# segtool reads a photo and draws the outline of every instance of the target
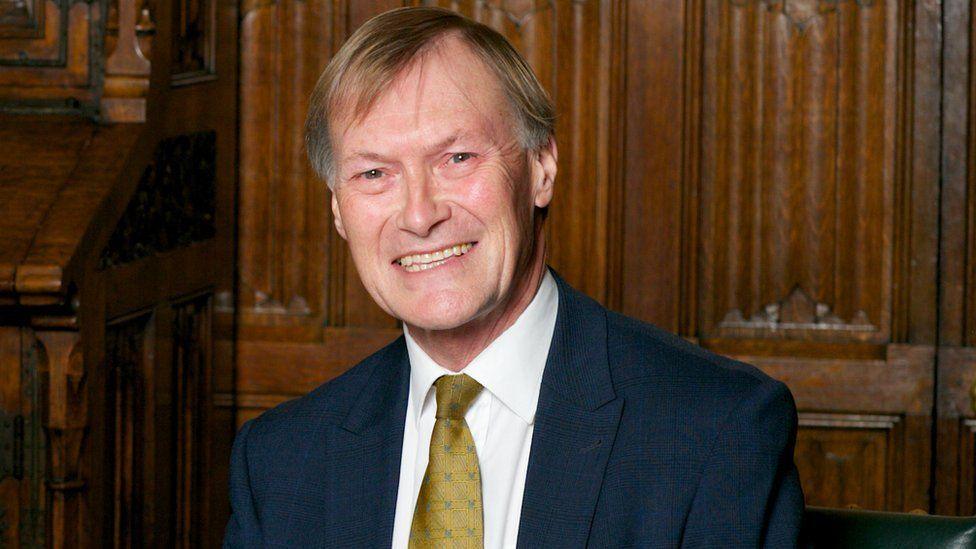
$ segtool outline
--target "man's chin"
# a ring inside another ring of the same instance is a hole
[[[479,316],[476,309],[461,305],[453,307],[442,303],[440,307],[433,307],[429,305],[420,307],[402,316],[397,316],[414,331],[418,330],[446,332],[458,329],[470,324]]]
[[[421,317],[416,317],[412,319],[402,319],[404,323],[408,325],[411,331],[427,331],[446,332],[457,329],[470,322],[470,319],[459,319],[439,317],[440,318],[433,318],[426,316]]]

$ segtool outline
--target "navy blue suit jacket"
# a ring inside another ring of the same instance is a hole
[[[792,455],[796,428],[795,406],[787,387],[750,366],[714,355],[658,329],[608,311],[558,278],[559,306],[555,330],[541,385],[517,540],[519,548],[795,546],[802,515],[803,499]],[[282,405],[245,424],[236,438],[231,462],[230,491],[233,512],[226,531],[225,547],[391,547],[410,366],[402,337],[304,397]]]

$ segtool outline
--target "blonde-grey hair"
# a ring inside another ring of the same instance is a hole
[[[305,125],[305,141],[309,160],[315,172],[333,187],[336,171],[332,126],[340,119],[355,121],[365,117],[377,99],[400,74],[435,44],[448,35],[457,37],[473,51],[496,75],[517,119],[516,132],[522,146],[528,150],[546,146],[554,134],[554,109],[551,99],[528,64],[503,36],[489,27],[446,9],[431,7],[410,7],[392,10],[374,17],[359,28],[340,49],[325,68],[312,93]]]

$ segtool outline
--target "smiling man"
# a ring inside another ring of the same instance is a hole
[[[411,7],[379,15],[360,28],[333,58],[315,88],[306,126],[309,160],[330,184],[336,229],[347,242],[364,286],[383,309],[403,322],[403,337],[301,399],[287,403],[246,424],[236,438],[231,467],[232,514],[224,545],[231,547],[456,547],[795,546],[803,503],[792,455],[797,420],[789,390],[750,366],[713,355],[657,329],[613,313],[575,291],[546,267],[545,215],[553,196],[558,160],[551,102],[526,63],[499,33],[446,10]]]

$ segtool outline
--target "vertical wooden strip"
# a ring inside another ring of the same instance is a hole
[[[701,147],[702,69],[703,9],[701,0],[687,0],[683,12],[683,52],[686,59],[682,67],[681,105],[682,117],[681,139],[680,204],[680,246],[677,250],[681,258],[677,269],[679,294],[678,311],[678,333],[687,336],[697,336],[699,291],[697,283],[699,272],[698,260],[701,249],[699,238],[701,170],[702,160]]]
[[[682,49],[687,47],[685,13],[688,8],[674,9],[671,0],[626,2],[627,24],[624,58],[628,60],[624,95],[626,116],[623,122],[626,147],[619,152],[624,175],[622,213],[624,222],[618,233],[611,232],[610,238],[620,238],[623,251],[621,262],[621,308],[624,313],[648,321],[675,332],[680,330],[681,287],[685,281],[680,274],[685,257],[680,253],[683,232],[681,197],[689,183],[683,175],[682,149],[685,145],[685,101],[691,101],[686,84],[680,85],[686,66],[701,67],[690,54],[682,55]],[[641,61],[654,58],[653,64]]]
[[[272,170],[274,149],[268,128],[273,120],[274,83],[278,80],[273,71],[271,45],[274,34],[274,18],[278,8],[275,4],[258,5],[242,12],[241,37],[240,83],[242,91],[240,105],[240,175],[239,252],[240,290],[239,303],[242,308],[262,308],[274,293],[272,235],[269,219],[273,206],[269,193],[272,182],[269,176]]]
[[[941,101],[940,96],[942,31],[941,4],[928,2],[914,3],[915,15],[912,65],[914,73],[912,147],[909,151],[912,158],[911,173],[911,271],[909,303],[909,342],[934,345],[936,337],[936,305],[938,230],[938,207],[940,178],[939,163],[940,147]]]

